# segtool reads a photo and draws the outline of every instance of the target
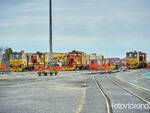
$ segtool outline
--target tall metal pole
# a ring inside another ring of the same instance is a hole
[[[52,0],[49,0],[49,38],[50,52],[50,67],[52,68],[53,59],[52,52],[53,52],[52,49]]]

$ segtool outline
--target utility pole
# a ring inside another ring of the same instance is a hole
[[[52,52],[53,52],[52,49],[52,0],[49,0],[49,43],[50,47],[49,45],[50,49],[50,59],[49,57],[50,61],[50,68],[52,68],[53,59]]]
[[[43,71],[39,71],[38,73],[40,77],[43,73],[46,77],[48,73],[49,75],[50,74],[51,77],[53,74],[57,75],[58,73],[58,71],[56,70],[52,70],[53,64],[53,60],[52,51],[53,53],[52,48],[52,0],[49,0],[49,51],[50,49],[49,58],[50,62],[49,63],[51,70],[48,72],[46,71],[46,67],[45,65],[45,70]]]

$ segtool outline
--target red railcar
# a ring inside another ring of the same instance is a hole
[[[104,57],[103,55],[98,55],[100,54],[92,53],[94,54],[89,54],[87,60],[88,58],[89,66],[89,70],[102,70],[101,64],[102,64]]]
[[[6,64],[0,64],[0,71],[6,71]]]
[[[105,64],[116,66],[115,67],[116,69],[120,68],[122,66],[122,62],[120,58],[106,58],[105,60],[104,58]]]
[[[65,65],[65,66],[62,67],[64,71],[65,70],[73,70],[77,69],[81,70],[86,69],[87,65],[87,59],[86,61],[87,54],[83,52],[77,51],[74,50],[74,51],[68,53],[67,57],[67,61]]]
[[[150,68],[150,62],[147,63],[147,68]]]

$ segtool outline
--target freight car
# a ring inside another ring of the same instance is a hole
[[[126,55],[126,62],[127,68],[132,69],[142,68],[146,68],[147,60],[147,58],[146,53],[141,52],[131,51],[132,52],[127,52]]]

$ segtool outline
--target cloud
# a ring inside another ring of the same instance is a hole
[[[13,23],[0,23],[0,27],[3,27],[1,28],[6,27],[19,27],[27,25],[27,23],[26,22],[22,22],[20,23],[17,22]]]
[[[131,37],[133,36],[127,37],[124,36],[120,37],[107,37],[109,38],[103,37],[91,37],[85,36],[87,37],[70,36],[66,37],[68,36],[62,37],[64,36],[56,36],[58,35],[54,36],[54,41],[55,45],[59,47],[59,46],[62,47],[68,47],[75,48],[73,47],[82,48],[108,48],[112,49],[110,48],[115,48],[122,47],[120,48],[131,47],[135,48],[142,47],[148,47],[148,45],[150,41],[150,39],[146,39],[138,37]]]
[[[113,54],[112,50],[119,54],[119,52],[131,49],[141,49],[149,51],[148,47],[150,39],[149,37],[150,23],[150,16],[149,0],[145,0],[144,2],[140,0],[127,0],[123,1],[117,0],[80,0],[76,1],[62,0],[53,0],[53,31],[54,45],[54,49],[69,50],[76,49],[96,51],[102,48],[104,49],[103,53],[104,52]],[[0,44],[10,45],[16,49],[22,47],[22,49],[35,51],[41,48],[47,50],[48,38],[49,30],[48,26],[49,16],[48,17],[49,11],[48,0],[24,0],[20,1],[12,0],[6,0],[5,4],[2,5],[2,2],[0,2],[0,37],[1,41]]]
[[[1,5],[1,10],[5,11],[0,13],[6,14],[17,13],[15,14],[20,13],[24,13],[39,12],[48,11],[48,5],[46,1],[42,1],[44,2],[37,0],[31,0],[33,1],[25,0],[27,1],[23,1],[20,3],[12,2],[12,4],[7,3],[7,5]],[[10,12],[5,12],[7,10]]]

